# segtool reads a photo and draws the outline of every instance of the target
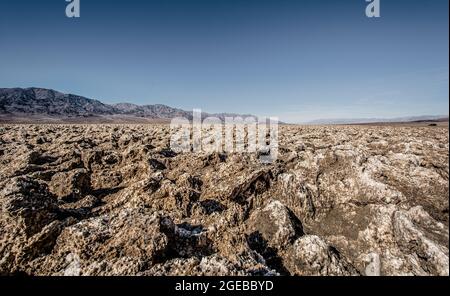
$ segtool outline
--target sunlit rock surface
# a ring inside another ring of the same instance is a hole
[[[279,160],[271,164],[262,164],[254,154],[213,153],[197,153],[177,154],[170,149],[170,127],[162,125],[0,125],[0,274],[59,275],[449,275],[448,129],[444,127],[361,126],[319,127],[280,126]]]

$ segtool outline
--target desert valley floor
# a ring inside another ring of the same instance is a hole
[[[170,127],[165,125],[1,125],[0,133],[0,274],[59,275],[449,275],[449,179],[449,140],[447,127],[412,126],[338,126],[324,127],[280,126],[279,160],[272,164],[262,164],[253,154],[199,153],[178,154],[169,149]]]

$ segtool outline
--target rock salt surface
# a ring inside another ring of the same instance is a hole
[[[279,160],[271,164],[261,164],[253,154],[197,153],[177,154],[169,149],[170,131],[169,126],[147,125],[5,125],[0,128],[0,274],[61,275],[280,275],[449,275],[448,148],[448,129],[438,127],[314,127],[280,126]]]

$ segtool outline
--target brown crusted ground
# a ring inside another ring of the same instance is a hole
[[[0,274],[62,275],[225,275],[291,274],[296,275],[449,275],[448,248],[449,213],[448,208],[449,164],[448,129],[440,127],[364,127],[360,126],[320,127],[280,126],[280,154],[277,162],[269,165],[261,164],[253,154],[177,154],[169,149],[170,130],[168,126],[145,125],[0,125]]]

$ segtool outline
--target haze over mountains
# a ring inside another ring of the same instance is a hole
[[[340,119],[319,119],[307,122],[307,124],[314,125],[340,124],[359,124],[382,123],[386,123],[419,122],[448,121],[448,115],[426,115],[422,116],[399,117],[393,118],[358,118],[348,119],[344,118]]]
[[[33,122],[40,123],[44,122],[91,123],[138,123],[167,122],[176,117],[183,117],[191,120],[193,116],[192,112],[159,104],[142,106],[129,103],[105,104],[100,101],[72,94],[65,94],[51,89],[37,88],[0,88],[0,122]],[[332,124],[354,124],[358,123],[397,122],[436,121],[444,120],[448,121],[448,115],[428,116],[405,117],[388,119],[378,118],[332,119],[319,119],[305,123],[315,125]],[[244,118],[257,116],[247,114],[243,115],[230,113],[222,113],[216,114],[202,113],[203,118],[213,116],[223,120],[227,117],[240,116]]]

